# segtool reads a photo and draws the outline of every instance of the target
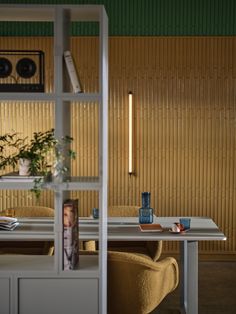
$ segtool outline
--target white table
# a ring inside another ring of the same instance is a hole
[[[172,241],[180,241],[181,252],[180,253],[180,263],[181,277],[180,281],[181,289],[181,305],[186,314],[198,314],[198,241],[226,240],[226,236],[222,233],[212,219],[200,217],[191,217],[191,229],[187,232],[183,234],[175,234],[168,231],[171,227],[172,223],[179,221],[179,217],[155,217],[154,223],[159,223],[164,228],[164,232],[152,232],[144,233],[140,231],[138,224],[138,218],[132,217],[114,217],[108,219],[108,239],[114,241],[143,241],[155,241],[159,240]],[[96,220],[81,221],[80,226],[81,237],[85,239],[87,238],[86,234],[92,234],[96,235],[97,231]]]
[[[117,241],[155,241],[159,240],[170,241],[180,241],[181,246],[180,259],[181,278],[180,282],[181,288],[181,305],[185,310],[185,314],[198,314],[198,241],[226,240],[226,236],[222,233],[212,219],[199,217],[191,217],[191,229],[187,232],[183,234],[173,234],[168,231],[171,227],[172,223],[179,221],[179,217],[154,217],[154,223],[159,223],[164,228],[164,232],[152,232],[144,233],[140,231],[137,217],[113,217],[108,219],[108,240]],[[36,218],[30,219],[24,218],[20,220],[20,226],[12,232],[7,232],[0,231],[0,236],[2,240],[25,240],[29,239],[29,233],[31,239],[38,240],[54,240],[53,223],[53,218],[37,219]],[[90,218],[81,218],[79,221],[79,236],[80,240],[99,240],[98,229],[98,220]]]

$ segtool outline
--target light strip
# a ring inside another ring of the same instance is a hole
[[[129,174],[132,174],[133,172],[133,96],[132,92],[129,92],[129,164],[128,166]]]

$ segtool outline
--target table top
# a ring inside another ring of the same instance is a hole
[[[163,240],[170,241],[183,241],[187,240],[191,241],[216,240],[226,240],[226,236],[224,234],[218,227],[211,218],[205,217],[191,217],[191,229],[185,233],[173,233],[169,231],[173,223],[179,221],[179,217],[154,217],[154,223],[162,225],[163,231],[161,232],[156,231],[142,232],[139,227],[138,217],[108,217],[108,240],[119,241],[147,241]],[[54,240],[54,222],[53,218],[19,218],[20,225],[13,231],[0,231],[0,240],[28,240],[32,239],[37,240]],[[79,220],[79,238],[82,240],[98,240],[99,236],[99,219],[94,219],[90,217],[81,217]],[[102,232],[102,228],[100,228],[100,232]]]
[[[143,241],[147,240],[151,241],[160,240],[174,241],[195,240],[226,240],[226,237],[223,232],[220,231],[218,227],[211,218],[203,217],[187,217],[191,219],[191,229],[184,233],[180,233],[176,234],[169,231],[173,223],[179,221],[179,217],[154,217],[154,223],[162,226],[163,230],[162,232],[158,232],[153,231],[147,232],[142,232],[139,227],[138,218],[136,217],[109,217],[108,220],[108,239],[116,241],[120,240],[125,241]],[[86,233],[90,233],[96,234],[98,230],[98,221],[92,220],[92,222],[89,220],[80,220],[80,229],[81,235],[85,236]]]

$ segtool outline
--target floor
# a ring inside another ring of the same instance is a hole
[[[199,262],[199,314],[236,314],[236,262]],[[150,314],[177,314],[181,313],[179,305],[179,290],[178,288],[163,300],[161,304]]]

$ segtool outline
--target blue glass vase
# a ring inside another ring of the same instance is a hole
[[[142,192],[142,206],[139,210],[139,223],[142,224],[146,224],[153,223],[153,210],[150,206],[150,192]]]

